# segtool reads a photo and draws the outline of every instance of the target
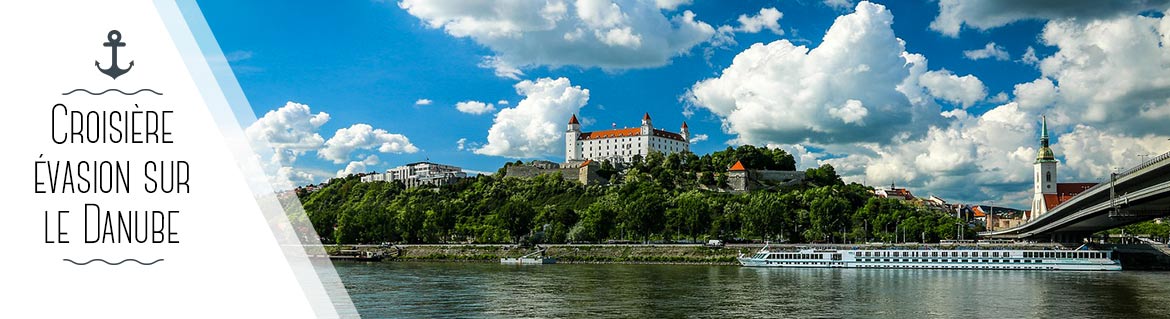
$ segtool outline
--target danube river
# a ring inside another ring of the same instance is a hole
[[[453,318],[482,317],[505,318],[531,317],[736,318],[785,317],[925,318],[1170,318],[1170,272],[1058,272],[867,269],[763,269],[732,266],[682,265],[576,265],[568,264],[521,266],[486,263],[438,263],[416,262],[334,263],[357,309],[364,318]]]

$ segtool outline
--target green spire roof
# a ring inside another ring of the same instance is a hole
[[[1040,141],[1041,142],[1041,146],[1038,152],[1036,163],[1054,163],[1056,162],[1053,151],[1049,148],[1049,136],[1047,127],[1046,122],[1046,117],[1042,117],[1042,133]]]

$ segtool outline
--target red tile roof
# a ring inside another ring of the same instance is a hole
[[[575,115],[576,114],[573,114],[568,124],[579,124],[579,123]]]
[[[646,112],[643,118],[643,120],[650,120],[650,116],[648,115],[648,111],[647,114]]]
[[[615,129],[591,132],[582,132],[579,136],[579,140],[610,138],[627,137],[640,136],[641,132],[640,128],[625,128],[623,129]],[[680,134],[657,129],[653,129],[653,134],[655,136],[662,137],[679,141],[685,141]]]
[[[729,169],[729,171],[747,171],[741,162],[737,160]]]
[[[689,127],[688,126],[686,122],[684,120],[681,127],[685,129]]]
[[[621,137],[627,137],[638,136],[640,133],[640,128],[627,128],[623,129],[617,129],[589,132],[584,132],[579,135],[579,139],[583,140],[592,139],[612,138]]]

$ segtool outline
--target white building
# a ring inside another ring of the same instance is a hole
[[[574,114],[569,121],[566,136],[566,162],[573,162],[589,160],[601,161],[608,160],[612,162],[631,162],[634,156],[646,157],[652,150],[667,154],[689,151],[689,132],[687,124],[683,122],[679,133],[671,132],[654,128],[648,113],[643,118],[640,127],[588,132],[582,132],[580,125]]]
[[[383,174],[372,174],[361,177],[362,182],[385,181],[389,182],[400,181],[404,183],[407,187],[413,187],[425,185],[437,186],[441,186],[454,183],[460,179],[468,176],[461,168],[455,166],[426,162],[416,162],[393,168],[388,170]]]

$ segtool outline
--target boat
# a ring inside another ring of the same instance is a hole
[[[757,252],[749,256],[741,253],[738,259],[741,265],[748,267],[811,268],[882,268],[917,269],[1039,270],[1121,271],[1120,261],[1114,259],[1112,250],[1089,250],[1083,246],[1075,250],[1027,250],[1005,249],[859,249],[847,250],[806,248],[792,251],[773,251],[766,245]]]
[[[329,255],[329,259],[336,261],[343,260],[348,261],[377,262],[382,260],[386,257],[383,253],[372,251],[344,250],[336,254]]]
[[[500,258],[501,264],[528,265],[531,264],[555,264],[556,260],[555,258],[543,256],[546,248],[537,247],[537,251],[515,258]]]

